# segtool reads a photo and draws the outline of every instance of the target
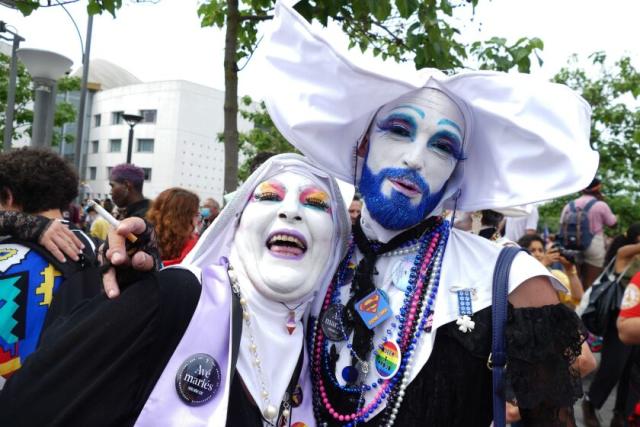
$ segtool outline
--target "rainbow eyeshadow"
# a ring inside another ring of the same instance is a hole
[[[319,209],[329,213],[331,213],[330,198],[328,194],[322,190],[314,187],[310,187],[302,191],[300,194],[299,200],[302,205],[317,209]]]
[[[254,200],[259,201],[281,201],[284,199],[286,191],[285,187],[280,183],[276,181],[266,181],[261,183],[257,186],[253,196]]]

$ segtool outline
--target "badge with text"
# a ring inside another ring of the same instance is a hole
[[[198,353],[187,358],[180,367],[176,375],[176,387],[179,397],[187,404],[191,406],[196,406],[204,404],[211,400],[217,393],[220,386],[221,374],[219,366],[216,360],[208,354],[202,353]]]
[[[336,303],[329,306],[322,317],[321,326],[322,330],[327,338],[332,341],[342,341],[346,340],[351,332],[351,328],[347,326],[347,322],[345,320],[345,308],[342,304]]]
[[[413,267],[414,263],[415,256],[407,256],[397,261],[393,268],[391,278],[393,286],[402,291],[405,292],[410,283],[410,274]]]
[[[387,299],[379,290],[375,290],[356,303],[356,310],[366,325],[371,330],[392,316],[393,314]]]
[[[378,374],[382,379],[388,379],[394,376],[398,371],[400,367],[401,357],[401,351],[397,343],[393,341],[386,341],[377,351],[375,358],[375,367]]]

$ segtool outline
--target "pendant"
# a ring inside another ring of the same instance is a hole
[[[429,314],[425,323],[424,331],[429,334],[432,330],[433,326],[433,313],[429,313]]]
[[[355,383],[357,380],[359,375],[358,371],[355,367],[351,366],[346,366],[342,371],[342,376],[343,380],[347,383]]]
[[[387,299],[380,290],[376,289],[355,304],[356,310],[369,330],[374,328],[393,316],[393,313]]]
[[[402,292],[406,292],[407,287],[410,283],[410,275],[414,262],[415,256],[405,256],[396,262],[394,266],[392,271],[391,278],[393,286],[402,291]]]
[[[290,336],[294,332],[296,328],[297,323],[296,325],[295,312],[292,310],[290,310],[288,316],[286,323],[286,328]]]
[[[375,367],[378,374],[382,379],[390,379],[397,373],[400,367],[401,357],[401,351],[397,343],[393,341],[386,341],[377,351],[375,358]]]

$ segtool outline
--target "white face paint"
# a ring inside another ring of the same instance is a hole
[[[255,288],[269,299],[286,302],[298,300],[312,292],[330,256],[335,228],[332,217],[330,195],[325,185],[302,175],[291,172],[284,172],[268,179],[257,186],[249,202],[243,212],[234,240],[239,258]]]
[[[411,227],[426,217],[439,204],[445,189],[445,185],[453,172],[459,160],[463,158],[462,144],[464,139],[465,123],[462,113],[455,103],[445,94],[432,88],[423,88],[384,106],[375,117],[369,135],[369,146],[360,184],[360,188],[372,217],[385,228],[397,230]]]

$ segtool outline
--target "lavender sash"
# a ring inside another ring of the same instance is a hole
[[[140,427],[181,426],[221,426],[226,419],[229,395],[230,379],[229,361],[231,357],[230,321],[231,313],[231,291],[225,266],[216,265],[204,269],[202,275],[203,286],[199,302],[186,331],[150,395],[137,420],[135,425]],[[176,374],[185,360],[198,353],[204,353],[213,357],[220,367],[220,384],[216,395],[209,401],[199,406],[189,406],[180,398],[176,389]]]

